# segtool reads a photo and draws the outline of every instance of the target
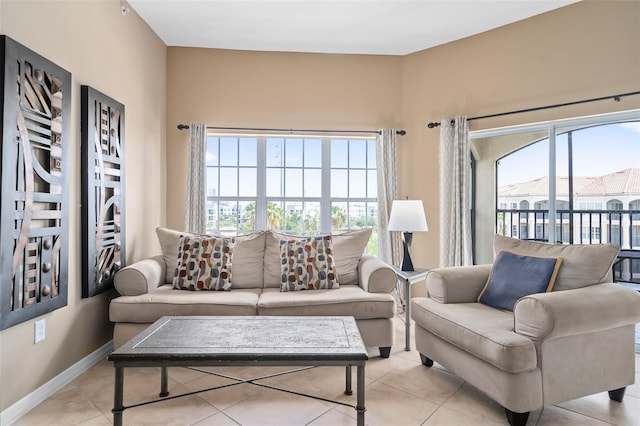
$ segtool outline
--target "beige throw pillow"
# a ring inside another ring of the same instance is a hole
[[[552,291],[580,288],[599,283],[611,281],[612,277],[611,269],[619,251],[619,247],[614,244],[572,245],[552,244],[514,239],[497,234],[494,237],[494,254],[504,251],[515,252],[522,255],[542,257],[562,257],[562,266],[558,272],[557,278]]]

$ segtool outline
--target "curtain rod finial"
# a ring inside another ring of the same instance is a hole
[[[398,130],[397,129],[396,134],[402,136],[406,135],[407,132],[404,130]]]
[[[440,126],[440,123],[436,122],[432,122],[428,123],[428,128],[432,129],[433,128]]]
[[[177,127],[178,130],[184,130],[189,129],[189,125],[182,124],[178,124]]]

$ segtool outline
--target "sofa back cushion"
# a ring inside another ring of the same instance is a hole
[[[358,266],[359,262],[364,253],[368,241],[372,231],[369,228],[365,229],[338,234],[332,234],[333,250],[333,257],[336,271],[337,279],[340,285],[359,285]],[[303,236],[293,236],[279,233],[272,231],[266,231],[266,243],[264,265],[264,288],[279,288],[281,280],[281,261],[280,240],[286,240],[308,238]]]
[[[236,237],[232,262],[232,288],[262,288],[264,280],[263,265],[264,267],[265,232],[257,232],[250,234]],[[179,243],[181,235],[194,235],[187,233],[165,228],[157,227],[156,231],[160,244],[165,265],[166,271],[165,282],[170,285],[174,276],[177,264]]]
[[[496,234],[494,238],[494,255],[505,250],[523,255],[543,257],[562,257],[562,265],[558,272],[553,291],[564,290],[584,287],[612,280],[612,266],[619,252],[619,248],[616,244],[570,245],[552,244],[514,239]]]

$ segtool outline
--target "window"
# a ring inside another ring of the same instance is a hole
[[[255,230],[270,229],[298,235],[312,235],[322,233],[335,233],[364,228],[373,228],[373,234],[366,252],[377,255],[377,197],[376,142],[373,138],[259,135],[255,136],[210,134],[207,139],[207,232],[226,235],[246,234]]]

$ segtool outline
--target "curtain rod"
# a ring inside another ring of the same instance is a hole
[[[544,106],[512,111],[488,115],[468,118],[467,121],[477,120],[502,116],[535,111],[548,109],[567,106],[610,99],[612,99],[616,102],[620,102],[622,97],[636,95],[640,94],[640,90],[635,92],[632,92],[595,98],[570,102],[563,103]],[[440,122],[428,122],[428,128],[434,128],[440,126]]]
[[[300,129],[289,129],[267,128],[253,128],[231,127],[219,127],[207,126],[207,129],[212,130],[227,130],[250,131],[282,132],[295,133],[293,132],[306,133],[361,133],[359,134],[370,133],[381,134],[381,131],[350,130],[322,130]],[[177,124],[177,130],[184,130],[189,129],[189,125],[181,124]],[[403,136],[407,134],[405,130],[397,130],[395,134]]]

